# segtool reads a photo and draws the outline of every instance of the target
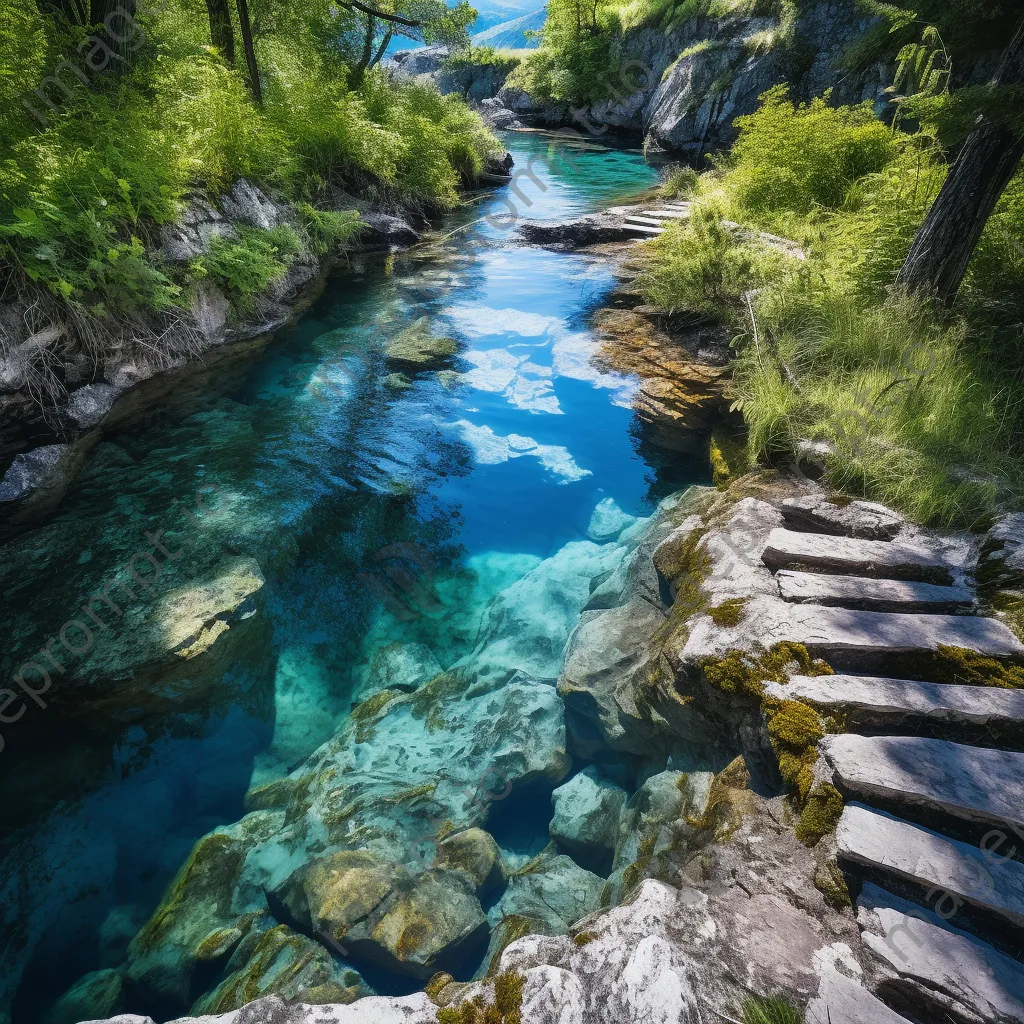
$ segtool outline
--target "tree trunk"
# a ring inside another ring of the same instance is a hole
[[[234,66],[235,62],[235,52],[234,33],[228,0],[206,0],[210,26],[211,43],[218,50],[229,65]]]
[[[388,28],[383,37],[382,41],[377,50],[369,65],[371,68],[377,66],[384,55],[393,35],[392,30]]]
[[[935,296],[943,304],[950,304],[958,293],[977,243],[999,199],[1024,156],[1024,139],[1018,137],[1006,121],[986,117],[968,137],[915,238],[906,261],[897,278],[897,284],[916,294]],[[1024,84],[1024,25],[1022,21],[991,83],[995,87]]]
[[[247,0],[236,0],[240,26],[243,42],[250,89],[254,100],[259,106],[263,106],[263,98],[258,65],[253,40]]]
[[[367,14],[367,23],[363,49],[359,64],[355,70],[352,79],[353,86],[357,88],[362,84],[366,70],[370,63],[373,52],[372,46],[376,28],[376,17],[372,14]]]

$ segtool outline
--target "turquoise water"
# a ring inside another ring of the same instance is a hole
[[[641,517],[667,492],[707,479],[707,467],[647,447],[630,408],[635,381],[595,368],[587,316],[615,282],[608,260],[523,246],[485,219],[507,213],[507,201],[489,194],[450,219],[440,240],[391,259],[363,257],[333,279],[314,308],[259,355],[232,368],[216,367],[145,423],[105,439],[53,522],[6,547],[0,566],[9,641],[2,666],[8,674],[33,654],[139,545],[143,530],[161,529],[167,546],[189,545],[152,600],[170,632],[176,603],[241,560],[253,558],[266,578],[265,609],[244,670],[235,665],[205,690],[195,681],[157,705],[69,689],[74,672],[55,681],[50,707],[4,728],[5,848],[1,953],[10,966],[0,996],[12,1000],[14,1024],[40,1021],[51,1001],[84,972],[116,966],[198,837],[243,815],[248,789],[283,777],[337,730],[354,702],[373,691],[374,655],[396,643],[421,644],[444,669],[472,651],[491,600],[586,537],[597,505]],[[542,135],[514,134],[507,141],[520,168],[532,159],[540,184],[524,180],[519,213],[533,218],[560,218],[605,206],[651,184],[657,177],[638,152],[591,147],[565,154]],[[399,376],[383,355],[390,340],[415,323],[459,344],[449,368]],[[180,507],[198,493],[212,494],[211,511],[185,519]],[[567,620],[550,631],[559,644],[578,606],[536,612]],[[143,645],[142,632],[121,644],[124,658]],[[596,573],[604,556],[588,541]],[[557,651],[545,655],[555,675]]]

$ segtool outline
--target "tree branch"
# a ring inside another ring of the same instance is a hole
[[[357,10],[374,18],[401,25],[414,28],[422,27],[423,22],[407,19],[395,14],[386,13],[364,4],[357,0],[335,0],[337,5],[350,10]]]

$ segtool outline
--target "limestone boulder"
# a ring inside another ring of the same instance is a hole
[[[347,1004],[371,993],[358,973],[339,964],[325,947],[283,925],[279,925],[261,933],[244,965],[230,973],[213,991],[197,1000],[190,1012],[195,1015],[223,1014],[238,1010],[255,999],[276,995],[289,1002],[300,1002],[313,1005],[326,1004]]]
[[[371,693],[385,689],[403,690],[409,692],[442,673],[442,668],[434,654],[425,644],[417,643],[404,644],[393,642],[375,651],[371,658],[367,675],[366,689]]]
[[[122,1008],[124,1000],[122,973],[118,970],[104,969],[87,974],[74,983],[47,1012],[41,1024],[76,1024],[83,1019],[91,1017],[104,1017],[118,1014]]]
[[[620,814],[627,798],[626,791],[606,777],[598,768],[591,766],[578,774],[554,791],[552,797],[554,816],[549,827],[552,838],[584,864],[597,865],[610,864],[618,836]]]
[[[478,894],[490,893],[505,883],[505,873],[500,850],[493,838],[481,828],[470,828],[445,838],[438,843],[436,863],[438,868],[461,872],[468,878]]]
[[[409,373],[440,368],[448,363],[457,350],[457,343],[454,339],[435,335],[431,330],[429,317],[422,317],[400,333],[388,343],[385,355],[390,366],[399,371]]]

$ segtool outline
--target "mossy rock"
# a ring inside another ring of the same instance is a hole
[[[429,318],[424,316],[405,329],[388,344],[386,351],[386,357],[389,364],[399,370],[408,373],[439,368],[445,365],[458,350],[458,343],[452,338],[434,335],[431,331]]]
[[[813,847],[825,836],[832,832],[838,824],[844,805],[841,793],[831,783],[820,783],[809,792],[796,827],[796,837],[808,847]]]
[[[463,876],[452,872],[429,871],[418,877],[411,889],[397,896],[374,926],[367,943],[360,942],[359,950],[394,971],[426,979],[439,970],[450,970],[459,967],[469,953],[483,942],[488,933],[488,923],[478,900]]]
[[[499,889],[506,879],[499,848],[494,840],[485,830],[474,827],[452,835],[438,843],[436,863],[437,867],[461,872],[468,878],[475,889],[481,894]]]
[[[399,867],[369,851],[339,851],[316,862],[305,872],[304,889],[313,929],[326,934],[339,943],[344,943],[347,934],[352,927],[372,914],[391,893],[402,877]]]
[[[246,965],[231,974],[209,994],[201,998],[192,1006],[191,1013],[197,1015],[228,1013],[264,996],[275,994],[286,1000],[313,1004],[336,1003],[350,1003],[368,992],[359,978],[354,985],[345,985],[347,969],[340,968],[326,949],[306,936],[295,933],[285,925],[279,925],[262,934]]]
[[[128,977],[134,989],[148,1001],[163,1001],[172,1006],[187,1008],[193,997],[193,975],[198,962],[208,963],[227,956],[245,932],[247,918],[232,911],[233,897],[250,843],[239,826],[232,833],[215,831],[199,840],[167,891],[158,909],[133,940],[128,951]]]

